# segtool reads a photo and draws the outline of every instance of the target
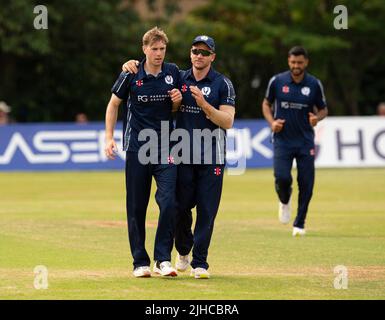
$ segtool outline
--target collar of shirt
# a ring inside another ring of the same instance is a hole
[[[302,80],[298,83],[294,81],[291,75],[291,71],[290,70],[285,73],[287,74],[284,74],[284,78],[288,83],[292,83],[300,85],[306,83],[307,79],[308,79],[308,75],[306,71],[304,72],[304,76]]]
[[[201,80],[199,81],[202,81],[206,79],[210,81],[211,82],[213,82],[216,76],[216,72],[211,66],[210,69],[207,75]],[[189,78],[197,82],[195,78],[193,73],[193,69],[191,67],[186,73],[186,78]]]
[[[153,78],[158,78],[164,75],[165,74],[167,74],[164,62],[162,64],[161,71],[157,74],[159,75],[155,76],[151,74],[147,74],[144,68],[144,65],[146,61],[146,58],[144,58],[140,63],[138,73],[138,80],[142,80],[146,78],[155,77]]]

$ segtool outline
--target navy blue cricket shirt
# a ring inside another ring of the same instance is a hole
[[[292,79],[290,70],[276,75],[271,78],[266,93],[266,99],[273,105],[274,119],[284,119],[285,121],[282,131],[273,134],[273,142],[279,146],[301,146],[305,144],[314,145],[314,131],[308,120],[308,113],[313,111],[313,107],[320,109],[326,108],[326,101],[321,81],[306,72],[303,79],[299,84]]]
[[[168,121],[170,133],[173,127],[172,116],[172,102],[168,92],[173,89],[179,87],[180,76],[178,67],[174,64],[167,63],[163,63],[161,72],[156,77],[145,72],[144,67],[145,59],[140,63],[138,73],[134,74],[123,72],[121,73],[110,91],[124,101],[127,107],[123,124],[123,148],[125,151],[138,152],[140,147],[147,141],[138,141],[139,132],[144,129],[154,129],[158,135],[158,142],[160,145],[161,137],[161,121]]]
[[[193,153],[193,149],[200,150],[200,164],[204,163],[204,155],[210,148],[212,153],[211,163],[216,164],[225,164],[226,131],[207,118],[202,108],[197,105],[196,100],[192,97],[189,85],[197,86],[203,93],[206,101],[218,110],[220,105],[226,105],[235,106],[235,93],[234,88],[230,80],[212,68],[210,70],[205,78],[197,82],[191,69],[185,71],[181,71],[180,89],[183,97],[181,108],[177,114],[176,123],[176,128],[186,129],[189,133],[190,141],[190,163],[197,163],[197,158]],[[202,130],[207,129],[212,132],[215,130],[215,137],[206,146],[203,140],[195,140],[195,149],[194,146],[194,129],[198,129]]]

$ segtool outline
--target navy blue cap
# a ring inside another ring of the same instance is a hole
[[[207,45],[211,50],[215,52],[215,44],[214,39],[208,36],[204,35],[199,35],[201,36],[197,36],[193,41],[192,45],[196,44],[197,43],[203,43]]]

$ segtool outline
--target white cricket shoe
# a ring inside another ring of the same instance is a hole
[[[293,237],[300,236],[304,236],[306,233],[305,229],[303,228],[293,227],[293,234],[292,232]]]
[[[141,266],[136,268],[135,268],[133,272],[133,275],[138,278],[141,277],[148,278],[146,277],[151,277],[151,270],[149,266]]]
[[[280,202],[279,203],[279,219],[282,224],[287,224],[290,222],[291,212],[291,197],[289,201],[286,205]]]
[[[197,279],[209,279],[210,277],[210,275],[207,269],[201,268],[200,267],[193,269],[192,267],[190,275]]]
[[[163,276],[169,276],[173,277],[177,276],[177,272],[172,266],[170,261],[164,261],[161,263],[160,264],[157,260],[154,265],[153,272],[159,274]]]
[[[189,255],[180,255],[178,252],[176,259],[175,268],[176,266],[177,271],[181,271],[182,272],[186,271],[187,269],[190,265],[190,259]]]

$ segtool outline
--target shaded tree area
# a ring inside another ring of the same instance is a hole
[[[290,47],[300,44],[305,46],[310,54],[309,72],[321,79],[324,84],[331,115],[345,115],[374,114],[377,103],[384,100],[385,46],[385,31],[381,24],[385,19],[385,2],[381,0],[360,1],[308,0],[211,0],[180,18],[182,2],[174,0],[166,1],[162,14],[143,21],[133,7],[134,0],[109,0],[105,1],[83,0],[56,0],[44,1],[18,0],[10,1],[0,0],[0,100],[4,100],[13,107],[13,117],[18,121],[73,121],[76,112],[86,112],[92,120],[103,120],[112,84],[120,71],[121,63],[128,58],[142,58],[141,39],[144,32],[155,24],[161,27],[168,33],[170,41],[166,60],[175,62],[182,68],[190,68],[189,51],[192,39],[198,34],[208,34],[215,38],[217,46],[216,69],[225,74],[233,81],[237,92],[237,118],[261,117],[261,104],[268,81],[272,75],[287,69],[287,52]],[[35,16],[33,9],[38,3],[47,6],[49,14],[49,30],[36,30],[32,27]],[[336,30],[332,24],[336,16],[332,11],[337,4],[345,5],[349,10],[348,30]],[[151,10],[158,10],[155,0],[147,1]]]
[[[212,0],[205,6],[196,10],[184,21],[174,26],[173,35],[178,42],[177,48],[184,47],[187,53],[189,43],[185,43],[185,39],[191,39],[196,33],[208,33],[216,39],[218,50],[216,67],[231,78],[237,90],[237,115],[245,118],[261,116],[260,107],[268,81],[272,75],[287,70],[287,52],[293,45],[304,45],[310,53],[310,64],[308,70],[323,81],[331,114],[336,115],[357,115],[374,114],[377,103],[384,100],[385,80],[383,76],[385,63],[385,31],[381,23],[385,18],[385,2],[380,0],[362,1],[355,0],[343,1],[319,0],[284,0],[280,1],[262,0],[255,1],[249,0]],[[333,22],[337,15],[332,12],[337,3],[347,6],[349,17],[347,30],[335,30]],[[187,63],[179,53],[178,59],[183,65]]]
[[[110,89],[121,69],[121,62],[129,55],[138,55],[140,51],[139,43],[146,26],[141,23],[136,13],[124,6],[120,0],[99,1],[87,0],[62,0],[43,1],[49,12],[49,24],[47,30],[35,30],[33,24],[34,18],[33,9],[40,1],[13,0],[1,2],[0,38],[0,100],[6,100],[13,108],[13,115],[17,121],[73,121],[77,112],[86,112],[92,120],[103,119],[106,105],[110,95]]]

